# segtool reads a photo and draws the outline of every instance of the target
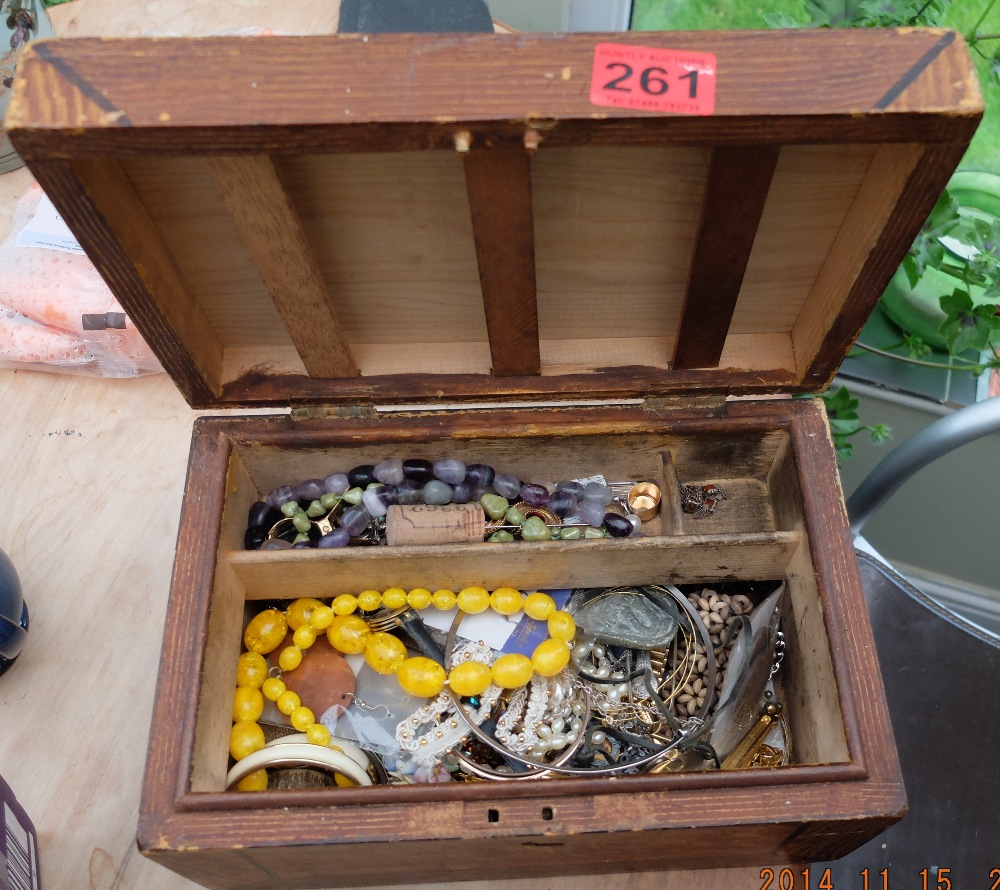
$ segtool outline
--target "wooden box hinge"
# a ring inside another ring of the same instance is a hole
[[[345,404],[341,405],[309,405],[293,407],[290,414],[292,420],[300,422],[330,419],[372,419],[376,417],[378,412],[374,406],[357,404]]]
[[[642,402],[642,410],[655,414],[660,414],[670,411],[694,410],[699,412],[720,413],[725,413],[726,407],[726,393],[710,393],[697,395],[685,394],[645,397]]]

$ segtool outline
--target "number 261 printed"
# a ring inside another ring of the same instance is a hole
[[[589,100],[596,105],[678,114],[709,115],[713,113],[715,102],[715,58],[712,54],[616,44],[600,44],[596,47]]]

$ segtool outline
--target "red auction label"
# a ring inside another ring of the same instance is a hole
[[[590,94],[590,101],[595,105],[693,115],[712,115],[715,103],[716,56],[709,53],[604,43],[596,46]]]

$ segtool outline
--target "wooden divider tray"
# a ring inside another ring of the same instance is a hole
[[[845,854],[901,816],[906,802],[822,404],[790,396],[821,391],[829,382],[962,155],[983,110],[967,52],[954,32],[910,30],[581,35],[399,35],[41,42],[24,54],[6,121],[14,143],[193,408],[291,406],[291,414],[196,419],[168,610],[139,828],[142,853],[213,888],[313,887],[485,878],[553,874],[805,861]],[[787,653],[779,674],[795,756],[787,767],[593,778],[226,793],[232,697],[244,619],[257,602],[397,587],[541,587],[784,580]],[[248,507],[275,487],[391,458],[460,458],[546,482],[601,473],[609,480],[650,479],[662,488],[662,509],[637,538],[272,551],[243,550]],[[600,43],[623,46],[640,65],[646,51],[713,54],[714,113],[694,116],[592,104],[590,90]],[[681,509],[681,484],[721,484],[729,497],[704,518]]]

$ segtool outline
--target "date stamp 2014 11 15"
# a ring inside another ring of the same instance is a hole
[[[890,868],[884,868],[877,871],[866,868],[860,870],[856,880],[849,885],[833,881],[831,868],[812,870],[809,866],[801,868],[762,868],[760,872],[760,890],[890,890]],[[894,870],[892,874],[893,885],[918,890],[1000,890],[1000,868],[992,868],[983,878],[982,885],[953,887],[952,868],[938,866],[923,868],[912,875],[912,880],[900,884],[900,875]]]

